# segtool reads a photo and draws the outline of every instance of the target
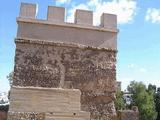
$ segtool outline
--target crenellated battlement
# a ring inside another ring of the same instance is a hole
[[[103,13],[101,16],[100,21],[101,21],[99,26],[94,26],[93,23],[93,13],[92,11],[82,10],[77,9],[75,13],[74,19],[74,23],[71,23],[65,22],[65,8],[62,7],[48,6],[47,19],[45,20],[41,20],[36,18],[36,15],[38,11],[37,6],[38,5],[34,4],[22,3],[21,5],[19,18],[17,18],[18,26],[17,38],[24,38],[54,41],[54,42],[58,42],[75,43],[90,46],[104,48],[109,48],[116,49],[116,44],[117,44],[116,40],[118,31],[117,26],[117,16],[112,14]]]
[[[75,11],[74,22],[76,24],[89,26],[93,26],[93,13],[92,11],[76,9],[78,10]],[[65,18],[65,8],[61,7],[52,6],[48,6],[47,19],[47,21],[58,22],[64,22]],[[22,3],[21,6],[20,14],[19,17],[22,18],[27,18],[36,19],[36,15],[38,10],[37,7],[37,5],[35,4]],[[100,27],[108,28],[112,29],[116,31],[117,29],[117,19],[116,15],[104,13],[101,15],[100,22]]]

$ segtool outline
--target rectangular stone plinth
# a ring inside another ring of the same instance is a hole
[[[54,88],[42,88],[26,87],[28,88],[22,87],[15,87],[11,88],[11,93],[10,106],[9,111],[13,111],[17,112],[21,111],[26,112],[32,111],[33,112],[61,112],[76,111],[80,111],[80,96],[81,94],[79,90],[74,89],[74,90]]]

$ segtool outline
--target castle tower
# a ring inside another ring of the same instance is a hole
[[[19,17],[17,19],[18,27],[17,36],[15,40],[16,46],[14,77],[13,86],[11,89],[11,99],[9,113],[9,120],[17,117],[18,116],[26,116],[35,117],[40,116],[42,120],[48,120],[52,119],[57,120],[62,120],[56,116],[64,116],[64,120],[89,120],[89,113],[90,111],[91,120],[111,120],[115,115],[114,103],[116,87],[116,64],[117,42],[117,35],[118,31],[117,26],[117,19],[115,15],[103,13],[100,19],[101,23],[100,26],[93,26],[93,15],[92,11],[80,10],[76,10],[75,15],[75,23],[70,23],[64,22],[65,14],[65,9],[61,7],[48,6],[47,20],[40,20],[36,18],[37,9],[35,4],[30,4],[22,3]]]

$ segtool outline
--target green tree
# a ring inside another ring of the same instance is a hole
[[[148,88],[147,90],[146,87],[142,82],[138,82],[132,81],[128,87],[128,91],[132,94],[132,98],[131,105],[138,106],[138,107],[140,114],[140,120],[156,120],[156,118],[157,114],[155,110],[154,97],[154,92],[152,91],[148,92]]]
[[[157,118],[156,120],[160,120],[160,88],[157,89],[157,94],[156,91],[156,85],[149,84],[148,86],[148,90],[149,94],[151,92],[155,93],[153,94],[154,96],[155,107],[157,112],[158,113]]]
[[[157,114],[158,112],[157,119],[155,120],[160,120],[160,87],[159,89],[158,87],[157,92],[155,95],[155,102],[156,108]]]
[[[13,80],[14,72],[13,72],[9,73],[9,75],[7,77],[7,78],[9,81],[10,86],[12,86],[13,82]]]
[[[125,108],[125,104],[123,98],[123,92],[119,91],[117,91],[116,94],[115,106],[116,110],[120,110]]]
[[[153,91],[155,94],[156,90],[156,85],[149,84],[148,87],[148,91]]]

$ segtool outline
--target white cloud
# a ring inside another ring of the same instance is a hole
[[[72,0],[56,0],[56,5],[60,5],[63,4],[68,3]]]
[[[132,63],[133,64],[129,64],[127,67],[131,70],[135,70],[134,71],[142,73],[146,73],[147,71],[147,69],[143,67]]]
[[[151,21],[153,23],[160,23],[160,9],[153,8],[149,8],[147,11],[145,19],[147,21]]]
[[[130,64],[126,67],[131,68],[137,68],[138,66],[137,65],[132,63],[133,64]]]
[[[121,24],[127,23],[132,21],[134,16],[135,16],[136,12],[136,7],[137,9],[136,2],[135,0],[113,0],[109,2],[100,0],[89,0],[86,4],[82,4],[75,6],[70,9],[70,11],[73,11],[69,13],[69,21],[72,21],[73,23],[73,17],[70,17],[74,15],[75,8],[76,9],[84,9],[84,8],[88,10],[88,9],[93,11],[94,13],[94,25],[98,25],[100,21],[100,17],[102,13],[105,13],[116,14],[118,19],[118,23]]]
[[[144,73],[148,72],[146,71],[148,70],[144,68],[140,68],[139,71],[139,72]]]

